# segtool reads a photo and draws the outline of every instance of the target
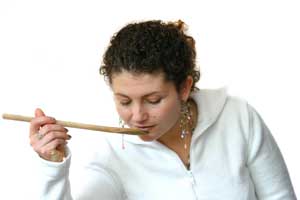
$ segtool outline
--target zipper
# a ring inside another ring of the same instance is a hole
[[[196,191],[196,180],[192,172],[192,163],[190,158],[192,157],[192,149],[190,146],[190,153],[189,151],[190,159],[190,165],[188,170],[185,165],[180,158],[175,152],[164,145],[157,141],[156,140],[156,144],[162,147],[168,152],[170,152],[170,154],[176,158],[181,166],[181,167],[185,172],[187,176],[188,181],[190,185],[191,188],[192,186],[192,190],[194,194],[194,200],[198,200],[197,194]],[[191,147],[192,145],[192,138],[191,140]]]
[[[187,172],[188,174],[190,183],[194,194],[195,200],[199,200],[198,199],[195,186],[196,186],[196,181],[194,176],[191,170],[188,170]]]

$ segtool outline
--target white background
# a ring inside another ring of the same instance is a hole
[[[152,19],[173,20],[181,19],[189,25],[189,31],[196,41],[198,53],[198,64],[201,68],[202,78],[198,86],[202,88],[216,88],[226,86],[231,94],[247,99],[259,112],[271,130],[285,158],[296,193],[300,197],[300,163],[299,157],[300,147],[299,143],[300,135],[299,121],[300,105],[299,85],[300,49],[300,2],[295,0],[267,0],[187,1],[155,1],[100,1],[54,0],[50,1],[38,0],[0,0],[0,114],[5,112],[32,116],[35,108],[42,107],[46,113],[59,119],[106,125],[117,125],[118,118],[114,109],[110,92],[98,72],[102,55],[113,33],[129,22]],[[0,199],[34,199],[36,171],[28,138],[28,123],[7,121],[0,119],[0,159]],[[71,129],[70,133],[73,137],[70,145],[73,150],[75,159],[79,152],[84,152],[96,134],[90,131],[80,131]]]

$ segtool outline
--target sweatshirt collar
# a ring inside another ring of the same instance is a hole
[[[227,96],[227,89],[225,88],[221,88],[219,89],[201,89],[192,93],[191,96],[195,101],[197,103],[198,109],[198,124],[194,132],[196,137],[202,134],[203,131],[210,126],[215,122],[222,111],[226,102]],[[157,142],[146,142],[142,140],[137,136],[133,135],[125,135],[124,139],[129,142],[132,143],[137,144],[152,145]]]

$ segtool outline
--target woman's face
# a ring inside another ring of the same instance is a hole
[[[122,72],[114,75],[112,78],[111,86],[113,91],[117,112],[127,125],[132,128],[137,128],[149,132],[149,134],[140,136],[141,139],[145,141],[151,141],[157,139],[176,125],[180,116],[180,111],[181,99],[185,99],[184,95],[180,95],[177,91],[173,82],[166,82],[162,73],[156,74],[134,74],[127,72]]]

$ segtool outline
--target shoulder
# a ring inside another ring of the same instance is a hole
[[[211,126],[221,128],[221,130],[228,130],[228,134],[235,134],[243,135],[246,140],[248,140],[250,131],[253,129],[254,123],[257,124],[262,120],[259,115],[251,105],[249,105],[248,101],[241,97],[229,94],[226,88],[222,88],[220,89],[210,89],[200,90],[194,93],[192,97],[196,102],[198,107],[199,119],[199,125],[208,127]]]
[[[246,100],[240,97],[231,95],[228,93],[227,88],[221,88],[219,89],[202,89],[193,93],[191,97],[194,99],[197,104],[199,111],[201,121],[214,121],[222,115],[243,115],[245,118],[248,114],[249,105]]]

